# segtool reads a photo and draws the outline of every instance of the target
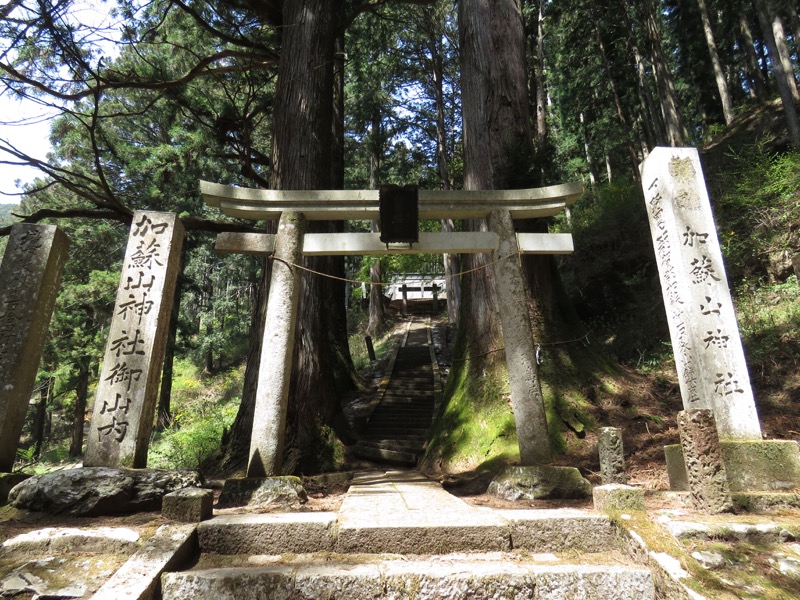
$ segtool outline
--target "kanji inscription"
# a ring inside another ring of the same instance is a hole
[[[0,472],[9,472],[12,468],[28,405],[33,389],[41,355],[67,255],[68,238],[54,225],[15,224],[13,228],[0,270]]]
[[[98,389],[84,464],[88,466],[146,467],[148,445],[151,434],[169,321],[183,240],[183,227],[175,215],[170,213],[136,212],[133,217]]]
[[[697,151],[691,148],[656,148],[642,164],[642,179],[647,209],[684,406],[688,409],[709,409],[713,411],[721,438],[761,439],[761,432],[715,226]]]

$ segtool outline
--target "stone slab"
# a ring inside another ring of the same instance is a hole
[[[129,467],[141,468],[147,465],[147,453],[151,436],[176,282],[180,264],[184,232],[180,219],[173,213],[136,211],[133,216],[101,371],[99,378],[84,462],[85,466]]]
[[[585,600],[650,600],[656,596],[652,577],[647,569],[614,565],[534,564],[503,556],[482,560],[478,557],[455,559],[445,556],[432,560],[391,560],[376,558],[354,562],[331,560],[321,563],[298,566],[288,563],[262,567],[215,569],[165,574],[163,578],[163,599],[170,600],[189,598],[223,600],[234,600],[292,598],[346,598],[350,600],[370,600],[374,598],[415,599],[467,598],[478,600],[505,598],[535,598],[539,600],[578,598]]]
[[[730,493],[730,487],[721,449],[714,415],[711,409],[692,409],[679,412],[677,420],[693,503],[695,510],[714,514],[733,511],[733,505]]]
[[[786,491],[800,488],[800,447],[794,440],[765,440],[755,441],[721,440],[720,445],[731,492],[755,492]],[[688,483],[681,445],[671,445],[664,448],[671,489],[677,491],[688,489]]]
[[[613,427],[604,427],[600,429],[598,437],[598,450],[601,474],[601,480],[603,485],[612,484],[627,484],[627,476],[625,471],[623,438],[621,429]]]
[[[796,492],[733,492],[732,496],[735,506],[741,510],[756,513],[765,513],[775,511],[781,511],[793,509],[800,509],[800,493]]]
[[[434,554],[470,550],[507,550],[510,546],[510,534],[506,521],[494,513],[477,509],[448,493],[439,485],[414,472],[389,472],[359,476],[354,480],[343,502],[339,513],[337,551],[345,553],[376,553],[389,552],[419,554]]]
[[[603,552],[616,547],[616,531],[608,516],[575,509],[513,510],[496,510],[495,512],[509,523],[512,547],[533,552]]]
[[[166,570],[178,568],[184,565],[196,554],[197,546],[196,525],[163,525],[156,532],[153,537],[146,541],[141,549],[128,559],[100,589],[92,596],[92,600],[154,600],[159,598],[161,574]]]
[[[95,528],[55,527],[49,527],[18,535],[3,542],[1,547],[4,554],[9,552],[31,554],[42,554],[64,552],[99,552],[112,553],[128,551],[139,541],[140,535],[135,531],[127,528],[107,527]]]
[[[198,526],[198,537],[200,546],[203,552],[218,554],[261,554],[306,553],[331,551],[335,544],[335,534],[336,514],[327,512],[292,512],[286,513],[224,515],[205,521]]]
[[[213,491],[196,488],[185,488],[165,495],[162,500],[162,515],[169,519],[187,522],[199,522],[213,517]]]
[[[660,520],[675,538],[683,540],[710,540],[730,542],[743,542],[760,545],[775,544],[782,544],[795,540],[794,536],[786,526],[775,522],[757,523],[729,522],[721,521],[701,522],[664,519]]]
[[[606,512],[641,511],[645,510],[645,497],[644,490],[632,486],[617,484],[607,484],[609,485],[598,486],[593,489],[593,501],[595,510]]]
[[[697,149],[656,147],[642,163],[642,184],[680,386],[684,409],[709,409],[713,411],[721,439],[761,439],[761,430],[712,212]]]
[[[66,259],[69,242],[65,234],[54,225],[14,224],[0,268],[0,472],[11,472],[14,463],[18,444],[35,381]]]

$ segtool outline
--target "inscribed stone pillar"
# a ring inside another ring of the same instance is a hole
[[[724,463],[716,425],[712,411],[707,409],[695,409],[678,412],[678,424],[682,446],[693,503],[696,509],[704,512],[717,513],[731,511],[733,507],[727,475]]]
[[[511,395],[512,408],[515,418],[520,451],[520,464],[524,466],[549,464],[552,459],[544,402],[538,375],[532,331],[526,302],[527,294],[520,264],[516,257],[518,250],[512,218],[508,210],[493,210],[488,220],[489,229],[499,236],[499,248],[493,253],[495,282],[504,343]],[[511,259],[499,260],[511,255]]]
[[[724,439],[761,439],[761,431],[711,209],[696,148],[659,148],[654,150],[642,164],[642,182],[682,396],[685,409],[708,409],[713,410],[720,436]]]
[[[10,238],[0,268],[0,472],[11,472],[39,365],[42,352],[67,256],[69,241],[65,234],[54,225],[16,224],[12,226]]]
[[[600,430],[598,442],[598,449],[599,455],[602,485],[615,484],[627,484],[627,477],[625,471],[623,442],[621,429],[612,427],[605,427]]]
[[[300,287],[300,270],[289,265],[299,264],[302,258],[302,244],[304,229],[303,214],[287,211],[280,218],[275,244],[275,249],[265,322],[254,412],[254,418],[247,473],[249,477],[259,477],[280,475],[292,363]]]
[[[138,211],[134,213],[96,396],[84,465],[141,468],[146,466],[148,446],[152,431],[159,385],[168,333],[170,317],[184,236],[183,226],[175,214]]]

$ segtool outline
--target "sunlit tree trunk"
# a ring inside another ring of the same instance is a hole
[[[547,124],[546,120],[547,108],[547,91],[545,79],[544,28],[544,21],[543,8],[544,0],[539,0],[538,6],[537,17],[536,56],[535,66],[536,80],[536,125],[535,138],[537,147],[541,148],[545,142],[547,134]]]
[[[745,55],[745,69],[748,79],[750,85],[748,91],[753,98],[758,99],[763,99],[766,95],[766,85],[760,68],[758,64],[758,58],[752,33],[747,17],[744,6],[740,6],[739,15],[739,26],[742,49]]]
[[[734,117],[732,100],[720,58],[707,5],[705,0],[696,0],[699,8],[700,13],[707,45],[714,72],[716,82],[721,101],[726,124],[730,124]]]
[[[383,302],[382,278],[380,258],[374,257],[370,265],[369,316],[367,331],[371,336],[379,332],[385,321],[385,314]],[[380,170],[383,151],[383,135],[379,108],[376,104],[373,108],[373,113],[370,136],[370,166],[369,189],[378,189],[380,185]],[[371,233],[380,233],[380,226],[378,221],[372,220],[370,226]]]
[[[784,65],[781,60],[772,25],[773,25],[772,17],[767,0],[755,0],[756,8],[761,29],[768,46],[770,55],[773,59],[772,64],[775,74],[775,79],[779,89],[782,104],[792,145],[796,148],[800,148],[800,125],[795,104],[795,97],[797,93],[797,87],[792,73],[786,73]]]

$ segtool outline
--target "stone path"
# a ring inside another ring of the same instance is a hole
[[[406,338],[397,353],[388,384],[379,403],[369,418],[366,426],[360,435],[361,441],[356,445],[355,452],[359,457],[385,463],[414,466],[423,451],[426,438],[433,419],[435,402],[435,358],[432,349],[429,326],[425,322],[413,321],[410,326]]]

